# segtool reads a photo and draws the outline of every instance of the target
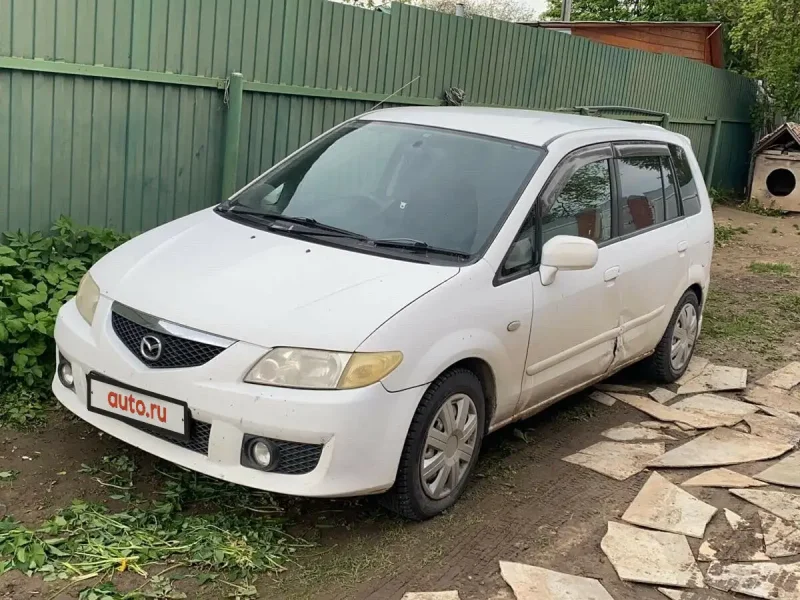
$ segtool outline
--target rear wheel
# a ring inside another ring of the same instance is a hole
[[[675,310],[669,325],[654,353],[648,360],[647,366],[652,377],[663,383],[673,383],[685,373],[694,351],[699,329],[699,318],[700,314],[699,301],[694,291],[687,291],[682,297]]]
[[[383,498],[385,505],[402,516],[414,520],[422,520],[435,516],[453,505],[462,493],[473,470],[481,447],[485,422],[485,401],[481,384],[475,374],[465,369],[455,369],[445,373],[430,385],[422,399],[413,420],[403,449],[395,485]]]

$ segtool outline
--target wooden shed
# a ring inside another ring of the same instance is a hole
[[[800,124],[788,122],[760,140],[754,150],[754,160],[750,193],[750,197],[763,206],[785,211],[800,212],[800,151]]]
[[[675,55],[703,62],[715,67],[724,68],[724,54],[721,24],[717,22],[656,22],[634,21],[625,22],[615,21],[605,22],[583,21],[573,22],[543,22],[525,23],[530,26],[557,30],[614,46]]]

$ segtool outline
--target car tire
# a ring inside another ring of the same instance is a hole
[[[688,290],[681,298],[677,305],[664,335],[657,346],[654,353],[647,359],[646,366],[650,376],[656,381],[664,383],[674,383],[684,374],[691,360],[696,344],[699,327],[700,310],[698,297],[694,291]],[[676,341],[681,334],[685,335],[685,343],[689,346],[682,352],[682,360],[676,362],[673,358],[673,353]],[[692,314],[694,317],[692,326]]]
[[[485,429],[485,400],[481,383],[475,374],[465,369],[453,369],[440,376],[427,389],[412,420],[400,459],[397,476],[393,488],[382,497],[382,504],[404,518],[421,521],[433,517],[451,507],[463,492],[477,461]],[[441,462],[447,463],[434,475],[429,475],[426,482],[422,470],[425,465],[432,470]],[[472,450],[468,461],[464,460],[462,440],[469,446],[471,441]],[[448,436],[457,440],[442,444],[441,438]],[[466,415],[462,429],[458,429],[461,415]],[[448,412],[454,420],[446,424]],[[453,433],[447,433],[448,426]],[[458,480],[454,485],[452,477]],[[467,435],[462,435],[466,429]]]

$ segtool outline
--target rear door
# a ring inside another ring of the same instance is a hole
[[[615,357],[615,365],[652,351],[665,332],[677,302],[688,286],[689,244],[688,229],[677,195],[675,173],[668,146],[656,143],[620,143],[614,145],[617,182],[619,237],[614,245],[616,258],[620,262],[619,289],[621,295],[620,338]]]

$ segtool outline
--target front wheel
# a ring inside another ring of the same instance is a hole
[[[461,495],[476,464],[482,441],[485,423],[485,400],[481,384],[475,374],[465,369],[455,369],[445,373],[432,383],[423,397],[412,421],[403,450],[394,487],[383,497],[386,506],[404,517],[415,520],[422,520],[435,516],[453,505]]]
[[[699,318],[700,312],[698,298],[694,291],[687,291],[683,296],[676,307],[669,325],[654,353],[648,360],[648,367],[651,375],[658,381],[665,383],[675,383],[686,371],[694,351],[699,329]]]

